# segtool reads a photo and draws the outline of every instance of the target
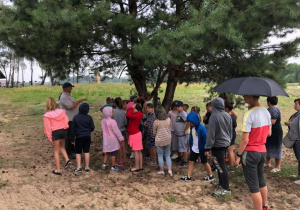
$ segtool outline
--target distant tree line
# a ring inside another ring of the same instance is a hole
[[[153,97],[156,98],[162,82],[166,82],[166,89],[162,104],[167,108],[173,100],[176,87],[178,83],[187,82],[209,81],[220,82],[232,77],[251,76],[261,76],[274,79],[284,85],[285,81],[281,74],[286,71],[286,59],[298,53],[300,38],[283,43],[271,45],[268,40],[271,36],[278,37],[285,37],[299,27],[300,6],[297,0],[175,0],[25,0],[13,0],[13,6],[0,6],[0,42],[6,47],[13,50],[16,56],[37,61],[45,72],[44,76],[63,79],[70,75],[77,75],[87,69],[96,73],[102,72],[105,76],[100,79],[111,78],[125,74],[129,76],[139,95],[147,92],[150,84]]]

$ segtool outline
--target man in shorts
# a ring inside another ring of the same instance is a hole
[[[183,167],[188,166],[188,161],[187,163],[188,157],[188,151],[187,149],[188,145],[187,141],[187,137],[184,130],[185,130],[186,125],[187,121],[187,114],[183,109],[183,105],[184,105],[182,101],[176,101],[175,103],[175,107],[176,105],[178,111],[176,117],[176,119],[174,127],[174,135],[175,133],[174,143],[178,149],[178,162],[180,162],[181,160],[180,167]]]
[[[265,145],[267,137],[271,135],[271,117],[267,109],[261,106],[259,102],[259,96],[255,96],[243,95],[245,103],[249,104],[249,110],[244,114],[243,119],[242,135],[238,151],[237,153],[236,164],[243,167],[244,175],[248,186],[250,190],[252,201],[254,205],[254,210],[268,210],[267,199],[268,189],[265,181],[263,172],[266,155],[266,149]]]
[[[73,155],[74,151],[74,146],[75,145],[71,144],[71,134],[70,129],[72,126],[72,121],[74,116],[78,114],[79,111],[78,106],[81,102],[85,101],[87,99],[82,99],[75,101],[73,97],[71,95],[72,88],[74,87],[71,83],[67,82],[66,82],[62,85],[63,91],[59,97],[59,101],[58,103],[61,109],[67,110],[66,111],[66,115],[68,116],[69,122],[69,127],[67,137],[65,141],[65,146],[66,152],[67,152],[70,159],[75,159],[75,156]]]

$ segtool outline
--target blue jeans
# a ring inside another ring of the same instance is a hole
[[[172,164],[170,156],[170,152],[171,144],[164,146],[161,147],[157,146],[157,151],[159,167],[162,168],[164,167],[164,161],[163,156],[165,156],[167,166],[170,167],[172,166]]]

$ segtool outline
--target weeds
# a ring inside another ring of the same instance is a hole
[[[166,196],[165,199],[167,201],[171,203],[177,202],[176,201],[176,199],[174,197],[170,196]]]

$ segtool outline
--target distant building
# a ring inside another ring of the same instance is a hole
[[[4,87],[6,84],[6,78],[2,72],[0,70],[0,87]]]

